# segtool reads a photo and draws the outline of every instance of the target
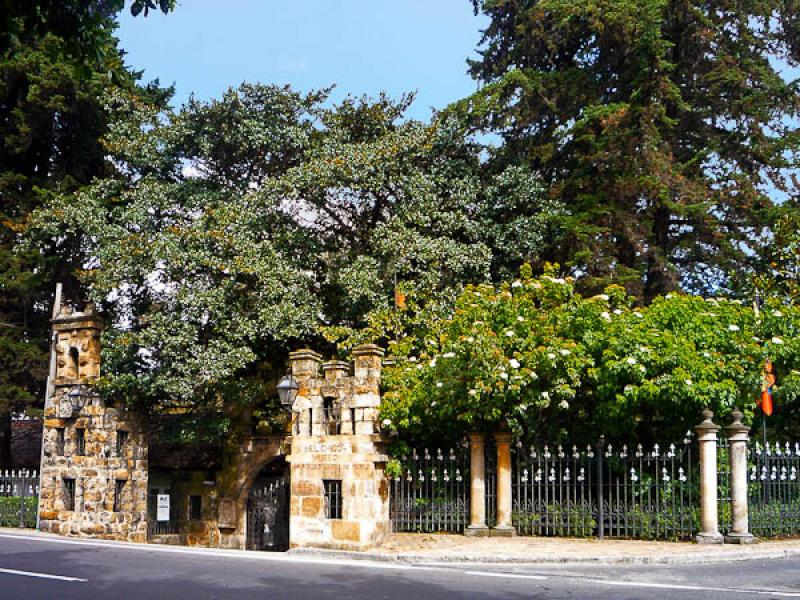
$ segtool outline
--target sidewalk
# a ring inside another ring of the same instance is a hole
[[[627,540],[606,540],[567,538],[520,537],[508,538],[476,538],[459,535],[431,534],[392,534],[380,548],[372,551],[358,552],[304,548],[290,550],[290,554],[334,557],[422,564],[467,562],[482,563],[550,564],[558,563],[635,564],[700,564],[758,559],[778,559],[800,556],[800,539],[761,542],[747,546],[737,545],[700,545],[690,542],[662,542]]]

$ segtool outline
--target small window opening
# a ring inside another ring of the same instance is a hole
[[[69,352],[69,363],[72,373],[72,378],[80,378],[79,359],[79,350],[75,347],[70,347]]]
[[[325,518],[330,519],[342,519],[342,484],[341,480],[323,480],[325,499]]]
[[[70,511],[75,511],[75,479],[69,478],[65,478],[62,480],[63,484],[63,494],[65,510]]]
[[[75,451],[76,455],[82,456],[85,455],[85,440],[86,438],[85,433],[85,429],[79,428],[75,430],[76,432],[76,449]]]
[[[116,440],[116,453],[118,456],[122,456],[126,447],[128,439],[128,432],[123,430],[118,430]]]
[[[120,512],[121,510],[122,498],[126,483],[126,480],[115,480],[113,512]]]
[[[201,520],[202,516],[202,496],[198,495],[191,495],[189,498],[189,519],[194,521]]]
[[[56,428],[56,454],[59,456],[63,456],[65,451],[65,428]]]

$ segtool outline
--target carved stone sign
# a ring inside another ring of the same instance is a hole
[[[223,529],[228,528],[232,529],[236,527],[236,508],[235,501],[230,498],[220,498],[218,506],[218,526]]]

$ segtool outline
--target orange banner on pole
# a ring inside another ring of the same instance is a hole
[[[771,360],[765,361],[762,383],[762,391],[756,405],[761,409],[765,416],[771,416],[773,412],[773,403],[772,390],[775,384],[776,380],[773,370],[773,366]]]

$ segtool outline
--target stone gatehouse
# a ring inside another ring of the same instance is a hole
[[[227,442],[219,455],[180,457],[150,447],[146,427],[122,403],[98,394],[95,385],[100,374],[100,336],[103,325],[91,304],[79,312],[57,300],[54,310],[51,367],[45,410],[40,486],[39,525],[42,530],[61,534],[133,541],[265,550],[304,546],[363,549],[377,545],[391,529],[389,513],[389,483],[385,473],[385,439],[378,427],[383,350],[369,344],[354,349],[351,361],[323,361],[320,355],[308,349],[289,354],[292,376],[297,388],[286,433]]]

